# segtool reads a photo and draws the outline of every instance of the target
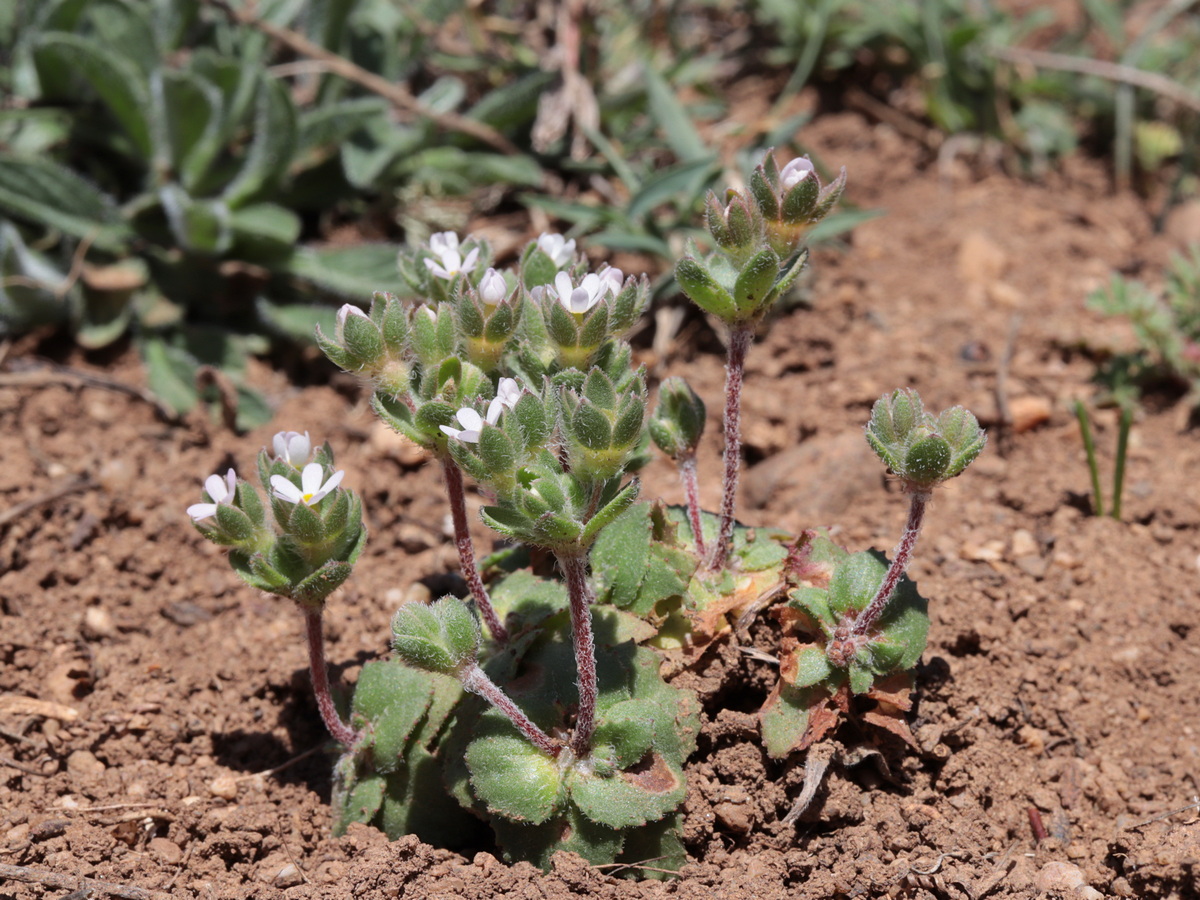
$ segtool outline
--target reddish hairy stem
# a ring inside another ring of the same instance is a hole
[[[449,456],[443,456],[441,461],[449,499],[457,549],[463,574],[480,614],[493,638],[499,644],[507,643],[509,635],[491,603],[489,595],[479,572],[467,521],[463,480],[461,470]]]
[[[679,460],[679,472],[685,490],[688,518],[695,537],[696,552],[701,559],[707,557],[707,550],[703,538],[697,469],[697,462],[694,454],[690,454]]]
[[[722,570],[727,563],[733,531],[736,491],[741,465],[740,402],[743,384],[745,361],[752,338],[752,327],[748,325],[738,325],[731,330],[727,358],[727,372],[725,392],[724,427],[724,476],[719,531],[709,564],[710,570]]]
[[[913,550],[921,530],[928,501],[931,495],[929,491],[915,491],[911,494],[909,513],[904,533],[894,552],[892,562],[878,591],[870,603],[856,618],[848,631],[849,637],[859,637],[868,633],[882,615],[898,583],[905,573],[910,562]]]
[[[330,687],[324,649],[322,622],[322,614],[320,610],[304,609],[309,657],[310,676],[321,717],[333,738],[348,749],[354,746],[359,737],[359,733],[342,721],[336,710]]]
[[[499,686],[495,684],[476,663],[464,670],[460,678],[463,688],[482,697],[506,716],[531,743],[551,757],[557,757],[563,746],[561,742],[549,736],[534,723]]]
[[[568,590],[573,643],[578,675],[579,706],[570,746],[577,757],[583,757],[590,751],[595,725],[595,714],[598,694],[595,644],[590,611],[591,591],[587,581],[587,559],[584,553],[559,553],[558,560],[564,573]]]

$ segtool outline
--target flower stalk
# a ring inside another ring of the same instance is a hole
[[[724,423],[723,486],[718,536],[708,562],[708,569],[718,572],[726,567],[730,550],[733,531],[737,488],[741,463],[740,410],[746,357],[753,337],[751,325],[736,325],[731,329],[727,358],[727,373],[725,391]]]
[[[548,735],[533,722],[502,689],[493,682],[476,662],[465,669],[458,676],[464,689],[481,697],[505,715],[522,734],[537,748],[552,758],[557,758],[563,747],[562,742]]]
[[[903,535],[894,551],[892,561],[878,590],[868,605],[854,618],[842,623],[833,637],[834,642],[846,642],[855,647],[869,634],[883,614],[898,584],[906,572],[923,525],[924,517],[932,492],[926,489],[910,492],[910,503],[908,517]]]
[[[695,540],[696,554],[702,559],[707,558],[707,550],[702,531],[701,509],[698,480],[697,462],[694,454],[681,458],[678,463],[681,480],[684,486],[688,518]]]
[[[463,479],[461,469],[449,456],[442,456],[442,465],[450,506],[456,546],[463,574],[480,615],[497,644],[506,644],[509,639],[509,634],[495,610],[478,568],[467,519]]]
[[[557,557],[567,583],[573,645],[578,675],[579,704],[570,746],[577,757],[584,757],[590,750],[594,731],[598,689],[595,646],[590,607],[592,596],[587,580],[587,556],[581,552],[560,552]]]
[[[310,676],[321,717],[328,731],[335,740],[346,748],[352,748],[360,737],[359,733],[341,719],[337,712],[331,690],[324,648],[322,613],[319,609],[304,608],[304,612],[309,656]]]

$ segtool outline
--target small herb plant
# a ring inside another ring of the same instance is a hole
[[[1120,316],[1129,320],[1139,345],[1137,352],[1117,355],[1107,363],[1100,375],[1124,406],[1136,392],[1157,381],[1175,382],[1188,388],[1188,400],[1194,409],[1200,407],[1200,247],[1192,247],[1188,254],[1174,256],[1166,275],[1166,282],[1162,292],[1156,292],[1144,283],[1115,275],[1107,286],[1092,292],[1087,301],[1089,307],[1107,315]]]
[[[329,359],[371,384],[373,408],[384,422],[433,454],[443,471],[468,597],[404,604],[392,620],[394,659],[365,664],[346,710],[337,711],[320,646],[324,599],[348,578],[365,541],[359,497],[343,486],[329,447],[313,448],[307,435],[281,433],[257,463],[267,499],[232,471],[207,480],[205,501],[187,510],[204,536],[230,547],[234,569],[253,587],[294,599],[306,616],[314,687],[325,724],[343,749],[335,773],[336,828],[358,821],[452,847],[475,839],[471,824],[485,822],[507,855],[546,866],[555,850],[573,850],[595,864],[657,860],[655,868],[670,870],[685,860],[680,838],[686,762],[695,749],[701,719],[699,697],[664,680],[664,656],[686,668],[755,617],[770,615],[777,622],[779,679],[761,711],[762,736],[770,756],[783,759],[827,735],[842,715],[857,715],[856,696],[878,701],[861,719],[907,738],[910,674],[927,641],[926,602],[905,575],[933,490],[966,469],[986,439],[972,414],[957,407],[933,416],[912,389],[897,390],[875,403],[866,437],[910,500],[908,523],[891,560],[876,552],[848,552],[818,530],[792,535],[737,524],[734,499],[740,463],[739,419],[744,366],[756,323],[793,283],[807,261],[806,234],[835,206],[846,174],[824,186],[807,158],[778,167],[768,151],[743,191],[708,197],[706,223],[716,248],[706,255],[692,247],[675,268],[687,296],[729,328],[723,500],[716,515],[699,509],[694,456],[706,421],[705,405],[681,378],[667,379],[651,409],[645,378],[624,338],[648,305],[648,281],[606,266],[592,273],[572,242],[547,234],[525,247],[515,268],[497,270],[486,242],[442,233],[404,259],[401,274],[425,303],[376,294],[369,310],[343,306],[334,333],[317,337]],[[641,500],[636,472],[647,461],[651,440],[677,463],[689,500],[683,509]],[[464,505],[464,475],[488,498],[481,517],[507,544],[478,563]]]

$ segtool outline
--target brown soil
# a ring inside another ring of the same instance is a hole
[[[1106,896],[1197,897],[1200,821],[1197,816],[1200,653],[1189,637],[1200,625],[1200,455],[1181,406],[1159,397],[1144,406],[1133,429],[1125,522],[1090,517],[1083,453],[1068,402],[1092,394],[1087,353],[1128,343],[1127,328],[1085,311],[1083,297],[1115,268],[1158,270],[1172,248],[1137,197],[1111,194],[1102,166],[1076,160],[1038,185],[958,162],[940,172],[924,151],[887,130],[847,116],[822,118],[805,137],[824,159],[848,166],[852,201],[888,213],[856,230],[847,251],[825,250],[816,258],[812,311],[793,310],[767,327],[749,362],[744,520],[792,529],[831,524],[850,549],[892,548],[906,512],[860,439],[870,402],[891,387],[916,385],[932,407],[963,403],[996,425],[998,387],[1024,430],[996,430],[985,456],[938,497],[912,573],[931,602],[933,624],[911,719],[919,751],[843,727],[822,752],[833,754],[826,783],[795,827],[781,824],[803,783],[804,759],[778,765],[760,750],[751,711],[763,694],[762,663],[727,647],[709,665],[744,669],[746,693],[710,702],[687,802],[686,837],[693,859],[677,881],[635,883],[562,854],[550,875],[479,852],[470,858],[356,827],[343,839],[330,838],[329,760],[307,678],[301,621],[294,609],[246,589],[183,515],[205,475],[231,464],[245,469],[275,429],[306,429],[328,438],[368,509],[372,540],[352,584],[330,601],[329,651],[344,681],[386,650],[387,618],[404,597],[452,588],[455,554],[441,524],[445,514],[437,475],[376,426],[362,399],[342,383],[298,389],[264,367],[256,377],[280,409],[272,426],[239,438],[196,416],[185,428],[161,423],[144,401],[78,383],[0,385],[0,871],[0,897],[60,897],[95,878],[110,885],[92,895],[246,898],[630,898],[1027,897],[1049,888],[1071,896]],[[697,319],[654,365],[687,376],[716,408],[723,362]],[[69,363],[135,385],[144,377],[128,354],[102,366],[74,356]],[[681,499],[672,471],[658,463],[647,474],[647,493]],[[1102,469],[1110,471],[1115,421],[1102,411],[1097,424]],[[716,479],[717,435],[708,436],[701,474]],[[23,507],[83,476],[78,489]],[[11,880],[16,865],[38,883]]]

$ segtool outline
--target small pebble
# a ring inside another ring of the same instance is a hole
[[[183,852],[177,844],[167,838],[155,837],[148,842],[147,848],[151,855],[168,865],[178,864],[183,859]]]
[[[1051,891],[1070,892],[1085,884],[1083,872],[1078,866],[1067,862],[1055,861],[1046,864],[1037,874],[1034,882],[1038,891]]]
[[[1026,529],[1017,529],[1012,533],[1010,541],[1012,557],[1019,558],[1039,555],[1039,545],[1034,535]]]
[[[68,772],[75,776],[94,777],[103,774],[106,770],[107,766],[88,750],[76,750],[67,757],[66,763]]]
[[[284,888],[300,885],[303,881],[303,875],[299,868],[293,863],[289,863],[279,870],[273,880],[274,883],[277,887]]]
[[[117,634],[117,630],[110,613],[102,607],[96,606],[90,606],[85,610],[83,623],[85,636],[96,638],[111,638]]]
[[[1046,736],[1043,731],[1032,726],[1026,725],[1018,730],[1018,736],[1023,744],[1036,754],[1040,754],[1044,751],[1046,743],[1045,740]]]
[[[963,559],[974,561],[997,561],[1003,558],[1005,548],[1002,541],[993,539],[980,544],[968,540],[962,544],[959,551],[959,556]]]
[[[1051,418],[1052,408],[1050,401],[1041,397],[1029,396],[1013,397],[1009,403],[1009,410],[1011,415],[1013,431],[1018,434],[1029,431],[1047,422]]]
[[[238,783],[236,777],[229,775],[223,775],[213,779],[209,784],[209,791],[216,797],[227,800],[235,800],[238,794]]]

